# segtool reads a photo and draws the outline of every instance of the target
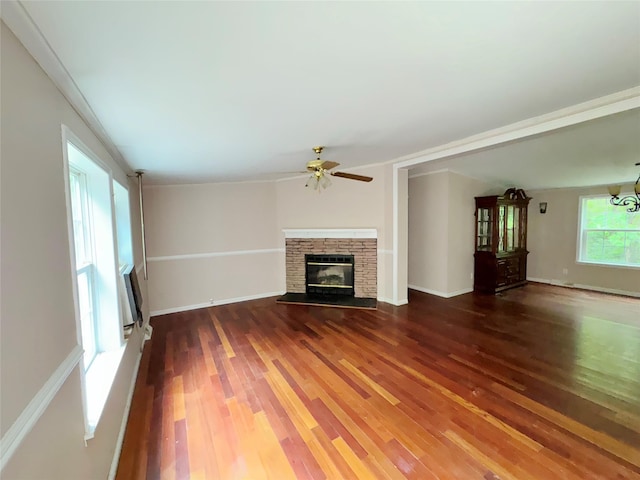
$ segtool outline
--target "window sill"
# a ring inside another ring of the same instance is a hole
[[[85,374],[87,429],[85,433],[85,441],[93,438],[94,434],[102,413],[125,349],[126,343],[118,349],[109,352],[105,352],[98,354]]]
[[[614,264],[597,262],[593,262],[578,260],[575,262],[580,265],[586,265],[591,266],[611,268],[630,269],[640,269],[640,265],[637,266],[633,265],[628,265]]]

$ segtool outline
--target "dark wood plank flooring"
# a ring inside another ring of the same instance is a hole
[[[640,479],[640,300],[534,284],[495,296],[466,295],[445,299],[411,291],[409,305],[397,308],[380,302],[377,311],[276,304],[273,298],[155,317],[153,339],[145,346],[116,479],[404,479]]]

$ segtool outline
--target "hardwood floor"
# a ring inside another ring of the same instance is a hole
[[[409,306],[395,307],[381,303],[377,311],[276,304],[273,298],[152,318],[153,339],[145,346],[116,479],[385,479],[640,479],[640,300],[534,284],[495,296],[462,295],[449,300],[411,291]]]

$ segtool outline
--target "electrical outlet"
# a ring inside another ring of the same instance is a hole
[[[568,270],[567,268],[563,268],[562,272],[564,276],[565,275],[568,275]]]
[[[210,298],[209,301],[212,306],[214,303],[214,299],[212,298]]]
[[[474,277],[474,273],[472,271],[470,274],[470,279],[474,280],[473,279]]]

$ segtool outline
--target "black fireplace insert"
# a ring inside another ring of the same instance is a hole
[[[305,254],[306,274],[306,293],[310,295],[331,295],[354,296],[354,255],[326,254],[321,255],[313,254]]]

